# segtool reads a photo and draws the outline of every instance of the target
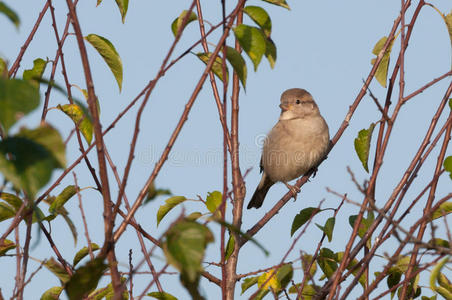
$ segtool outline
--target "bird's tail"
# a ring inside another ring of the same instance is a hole
[[[258,208],[260,208],[262,205],[266,195],[270,188],[274,183],[271,179],[266,176],[265,172],[264,172],[261,180],[249,203],[248,204],[247,209],[249,209],[253,207]]]

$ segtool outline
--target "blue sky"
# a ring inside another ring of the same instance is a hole
[[[331,137],[335,134],[370,70],[373,45],[389,31],[400,10],[400,1],[387,0],[371,1],[289,1],[291,11],[254,0],[246,4],[263,6],[271,16],[273,24],[272,38],[277,46],[278,54],[275,68],[271,69],[264,58],[256,73],[247,57],[248,75],[246,92],[241,91],[239,134],[242,172],[252,167],[246,179],[247,203],[259,180],[260,140],[273,126],[279,115],[279,96],[285,89],[295,87],[304,88],[311,92],[329,126]],[[131,1],[124,25],[114,1],[104,0],[98,8],[95,1],[80,1],[77,7],[83,34],[94,33],[108,38],[115,46],[123,61],[124,71],[123,89],[120,94],[112,74],[92,47],[87,47],[96,91],[101,107],[101,119],[105,128],[155,75],[173,40],[170,24],[191,1]],[[355,154],[353,143],[358,131],[379,120],[379,113],[372,100],[366,95],[342,138],[319,169],[317,176],[304,186],[296,202],[291,201],[255,237],[272,253],[267,257],[252,244],[244,246],[239,259],[239,273],[249,272],[278,263],[291,244],[290,227],[294,216],[303,208],[316,205],[324,199],[323,207],[336,207],[341,200],[326,191],[328,187],[359,202],[363,199],[349,178],[346,167],[350,166],[360,183],[369,178]],[[173,194],[195,199],[215,190],[222,190],[222,131],[210,85],[206,82],[166,163],[156,180],[157,187],[170,189]],[[129,200],[134,200],[163,150],[205,66],[193,55],[188,55],[165,74],[152,94],[144,113],[131,178],[126,190]],[[390,194],[414,155],[436,108],[450,82],[450,78],[442,81],[405,105],[396,124],[377,186],[377,200],[383,201]],[[447,72],[451,65],[451,45],[444,22],[432,8],[425,7],[418,19],[406,56],[406,93],[414,91],[430,80]],[[0,16],[0,57],[12,63],[46,1],[6,1],[19,15],[22,21],[18,31],[4,16]],[[136,112],[134,107],[105,138],[108,149],[119,170],[123,170],[128,153]],[[56,51],[56,42],[51,26],[50,13],[46,15],[21,64],[21,69],[30,68],[37,57],[53,59]],[[76,251],[86,245],[76,197],[66,205],[79,229],[79,240],[75,248],[69,231],[61,219],[52,227],[52,233],[64,257],[71,259]],[[103,239],[102,203],[98,193],[88,189],[82,193],[93,242],[101,244]],[[155,216],[166,197],[161,197],[141,209],[136,216],[142,227],[158,237],[178,214],[177,210],[171,212],[157,229]],[[71,83],[84,87],[84,77],[75,36],[70,35],[63,48]],[[336,251],[343,251],[344,239],[349,233],[348,216],[358,213],[358,207],[346,203],[337,218],[333,241],[323,245]],[[250,228],[288,189],[279,183],[271,189],[262,209],[244,212],[243,230]],[[129,248],[133,249],[135,265],[142,257],[134,231],[128,229],[118,246],[117,257],[123,267],[127,265]],[[24,298],[29,299],[41,294],[46,288],[58,284],[58,280],[46,270],[41,270],[27,289]],[[298,258],[300,249],[312,254],[321,236],[320,230],[312,225],[299,242],[288,259]],[[405,205],[430,181],[436,162],[434,154],[426,163],[407,198]],[[12,272],[15,268],[15,259],[3,257],[0,261],[4,270],[12,270],[0,274],[3,296],[9,297],[13,285]],[[193,22],[186,29],[175,51],[176,57],[199,38],[199,29]],[[59,111],[53,110],[48,113],[48,121],[59,129],[66,138],[72,127],[71,121]],[[222,18],[218,1],[201,1],[205,19],[215,25]],[[174,276],[164,275],[163,288],[183,300],[187,295]],[[30,251],[32,256],[41,260],[54,255],[41,235],[41,243]],[[67,8],[64,1],[59,1],[55,6],[60,35],[66,20]],[[83,164],[75,168],[80,186],[95,186]],[[200,284],[208,299],[214,299],[220,290],[205,280]],[[69,163],[79,156],[78,147],[74,138],[69,144],[67,155]],[[219,261],[218,240],[208,248],[207,261]],[[35,112],[19,124],[33,127],[39,124],[40,112]],[[439,198],[451,189],[449,178],[442,178],[437,193]],[[385,90],[374,80],[370,88],[382,104]],[[450,1],[438,0],[431,2],[446,14],[452,9]],[[65,96],[54,91],[50,106],[65,103]],[[149,277],[141,275],[134,279],[139,294]],[[326,211],[313,220],[322,225],[333,212]],[[184,205],[188,213],[202,208],[198,203],[190,202]],[[423,206],[418,204],[407,222],[418,219]],[[56,192],[73,183],[72,175],[66,177]],[[395,243],[391,240],[378,253],[393,251]],[[394,46],[390,70],[394,63],[400,40]],[[158,251],[154,262],[160,269],[162,253]],[[111,176],[112,193],[114,200],[118,190]],[[64,82],[58,67],[56,81],[63,86]],[[0,223],[0,233],[9,225],[7,221]],[[220,35],[214,33],[209,41],[214,44]],[[381,259],[374,264],[375,271],[385,261]],[[218,270],[211,266],[206,269],[218,275]],[[219,229],[212,224],[212,229],[217,237]],[[31,262],[30,273],[39,265]],[[91,161],[97,161],[94,151],[90,156]],[[44,77],[51,73],[48,65]],[[410,9],[409,16],[413,12],[416,2]],[[76,97],[84,97],[73,90]],[[227,4],[230,10],[235,2]]]

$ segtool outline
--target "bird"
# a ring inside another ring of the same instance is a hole
[[[264,142],[260,165],[260,169],[262,176],[260,181],[246,209],[261,207],[265,197],[270,188],[277,182],[281,182],[285,184],[291,192],[295,200],[297,193],[301,190],[297,187],[289,184],[288,182],[306,173],[311,169],[315,169],[327,153],[330,141],[328,125],[320,113],[319,109],[311,94],[304,89],[298,88],[292,88],[283,92],[281,96],[280,103],[281,113],[278,121],[268,134]]]

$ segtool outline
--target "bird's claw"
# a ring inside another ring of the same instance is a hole
[[[297,194],[300,192],[300,188],[294,185],[291,185],[287,183],[284,183],[288,189],[289,189],[291,193],[293,198],[295,202],[297,198]]]

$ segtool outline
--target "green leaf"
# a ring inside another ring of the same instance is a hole
[[[354,141],[355,150],[366,172],[369,172],[368,167],[368,160],[370,148],[372,133],[375,127],[375,123],[371,123],[369,129],[363,129],[359,131],[358,136]]]
[[[206,205],[209,211],[213,213],[218,209],[222,202],[222,193],[218,191],[212,191],[214,192],[209,192],[207,197],[206,200]]]
[[[67,283],[65,287],[66,292],[70,300],[76,300],[81,299],[85,296],[89,294],[89,292],[95,289],[98,283],[104,272],[107,268],[107,265],[103,262],[104,258],[96,258],[90,261],[83,266],[77,269],[71,278]]]
[[[346,267],[347,270],[352,271],[352,274],[356,277],[357,274],[359,270],[358,268],[353,269],[358,263],[358,261],[355,257]],[[342,262],[344,254],[344,252],[339,252],[337,253],[336,254],[336,261],[339,265]],[[359,283],[363,286],[364,289],[366,286],[366,281],[367,281],[365,273],[364,275],[363,273],[359,279]]]
[[[442,14],[442,16],[446,24],[448,31],[451,44],[452,47],[452,9],[450,13],[446,15]]]
[[[452,203],[450,200],[449,202],[445,202],[440,205],[438,209],[437,209],[433,212],[432,217],[433,220],[449,214],[452,213]]]
[[[0,222],[13,217],[16,215],[15,210],[9,205],[5,203],[0,202]]]
[[[70,198],[76,194],[76,187],[73,185],[69,185],[58,195],[49,208],[49,212],[52,214],[56,214],[64,205]]]
[[[446,171],[449,172],[449,175],[452,180],[452,156],[448,156],[444,161],[443,165]]]
[[[321,225],[316,224],[318,228],[319,228],[325,233],[328,238],[328,241],[331,242],[332,238],[333,228],[334,230],[335,219],[334,217],[330,217],[326,222],[324,226],[319,226]]]
[[[218,78],[222,81],[223,81],[223,72],[222,61],[221,57],[217,56],[213,64],[211,69]],[[209,61],[212,54],[210,53],[197,53],[196,56],[207,65],[208,61]],[[225,70],[226,72],[226,81],[228,81],[229,75],[228,69],[227,66]]]
[[[281,288],[281,290],[286,288],[286,287],[292,279],[293,275],[293,268],[291,263],[287,263],[289,264],[285,264],[278,269],[276,276],[277,279],[280,284]]]
[[[59,215],[61,215],[67,224],[72,234],[74,241],[74,245],[76,245],[77,241],[77,230],[74,224],[70,218],[69,216],[69,212],[63,207],[65,206],[61,206],[56,209],[53,208],[50,214],[42,220],[45,220],[49,222],[50,222],[54,219]],[[43,201],[51,206],[53,205],[57,198],[58,197],[52,196],[47,196]],[[50,212],[50,207],[49,210]]]
[[[59,286],[57,287],[53,287],[45,291],[41,297],[40,300],[56,300],[60,299],[60,295],[63,290],[63,287],[59,287]]]
[[[163,244],[163,250],[168,262],[178,269],[182,274],[186,275],[188,282],[195,282],[202,269],[202,264],[207,244],[213,241],[213,235],[209,229],[205,226],[193,221],[188,221],[182,220],[173,225],[167,232],[165,236],[165,240]]]
[[[437,281],[440,286],[444,288],[451,293],[452,293],[452,284],[450,280],[442,273],[441,272],[437,278]]]
[[[114,291],[111,283],[106,286],[107,287],[97,289],[90,293],[88,297],[88,299],[93,300],[101,300],[103,299],[110,300],[114,299]],[[128,293],[127,289],[124,289],[124,291],[122,295],[122,299],[124,300],[128,300]],[[121,283],[125,284],[124,283],[126,280],[126,278],[122,277],[121,278]]]
[[[258,287],[262,290],[267,290],[271,289],[274,293],[279,294],[282,290],[286,288],[293,276],[293,268],[291,264],[284,264],[276,270],[274,269],[268,271],[262,274],[258,278]],[[260,295],[264,297],[264,294]]]
[[[314,262],[313,260],[313,256],[308,254],[304,254],[302,257],[302,265],[303,273],[307,272],[308,268],[310,265],[312,261],[313,261],[310,271],[309,269],[309,272],[311,279],[315,274],[317,270],[317,263],[314,259]]]
[[[251,277],[245,278],[242,284],[241,285],[241,294],[242,294],[248,289],[252,286],[258,283],[259,277],[261,276],[254,276],[256,277]]]
[[[368,212],[367,218],[362,217],[358,230],[358,236],[362,238],[365,235],[369,228],[372,224],[374,220],[374,216],[372,212]],[[358,216],[357,215],[353,215],[349,217],[349,223],[353,229],[355,223]],[[371,239],[369,238],[366,243],[367,248],[371,248]]]
[[[246,88],[247,70],[247,69],[245,61],[242,56],[238,51],[231,47],[227,46],[226,49],[226,58],[232,66],[242,84],[243,87]]]
[[[39,106],[40,98],[39,90],[31,83],[29,81],[17,79],[11,79],[11,80],[0,77],[0,124],[3,128],[6,134],[7,134],[9,130],[20,118],[29,113]]]
[[[265,36],[261,30],[255,27],[250,26],[242,24],[233,29],[235,36],[238,41],[240,45],[247,54],[253,63],[255,72],[262,58],[266,51],[266,40]]]
[[[154,182],[152,182],[149,187],[148,189],[146,198],[144,202],[143,201],[143,205],[153,200],[157,197],[161,195],[171,195],[171,191],[168,189],[162,189],[156,188]]]
[[[7,203],[4,203],[0,202],[0,222],[7,219],[14,217],[22,205],[23,201],[18,197],[12,194],[7,193],[3,192],[0,192],[0,199],[4,200]]]
[[[1,57],[0,60],[0,79],[1,77],[8,78],[8,71],[6,63]]]
[[[272,24],[270,17],[266,11],[262,8],[258,6],[248,6],[244,7],[243,12],[247,14],[262,30],[267,37],[271,36]]]
[[[281,287],[280,283],[277,278],[274,269],[269,270],[269,271],[262,273],[259,277],[258,281],[258,285],[259,289],[263,290],[267,290],[271,289],[272,290],[276,293],[280,291]]]
[[[65,168],[66,164],[66,148],[63,140],[59,132],[49,124],[45,124],[33,129],[22,128],[16,136],[17,137],[26,138],[31,140],[39,144],[45,148],[51,153],[55,160],[58,168]]]
[[[159,300],[177,300],[177,298],[170,294],[165,292],[152,292],[147,294],[147,296],[149,296]]]
[[[85,38],[97,51],[102,57],[112,72],[117,82],[120,92],[122,88],[123,72],[122,62],[118,53],[112,43],[107,39],[101,36],[94,34],[88,34]],[[119,2],[128,2],[128,0],[123,0]]]
[[[302,226],[310,219],[314,217],[314,215],[318,213],[320,211],[318,208],[314,207],[309,207],[300,211],[295,217],[292,223],[291,232],[291,236]]]
[[[319,288],[317,286],[305,284],[305,285],[303,288],[302,293],[303,299],[307,300],[311,300],[317,293],[317,291]],[[301,284],[296,284],[295,286],[291,286],[289,289],[289,293],[296,294],[298,293],[298,290]]]
[[[225,227],[231,232],[237,233],[238,234],[243,238],[255,244],[258,248],[262,250],[267,257],[269,254],[269,252],[256,240],[251,236],[246,233],[243,232],[238,229],[233,225],[226,222],[217,218],[213,218],[212,220],[221,225]]]
[[[442,239],[438,238],[434,238],[429,241],[428,244],[431,245],[431,248],[426,248],[429,249],[434,249],[434,247],[438,246],[446,248],[450,248],[450,246],[449,241]]]
[[[5,139],[0,142],[0,171],[8,181],[12,182],[17,189],[23,189],[32,199],[40,188],[44,186],[50,179],[52,171],[56,168],[61,168],[65,166],[65,153],[64,144],[58,132],[47,124],[34,130],[22,129],[17,136]]]
[[[191,299],[202,300],[207,300],[200,294],[199,289],[200,274],[198,272],[194,280],[189,278],[187,274],[185,273],[181,273],[180,277],[180,281],[186,290],[187,290],[191,297]]]
[[[439,294],[445,298],[446,299],[452,299],[452,293],[449,289],[442,286],[438,286],[436,285],[436,281],[440,281],[441,279],[441,270],[448,261],[450,257],[445,257],[445,258],[440,261],[440,262],[436,264],[431,273],[430,278],[430,286],[431,290]]]
[[[327,248],[322,248],[319,253],[319,255],[317,259],[317,261],[324,274],[325,274],[327,278],[331,277],[338,267],[336,260],[336,255],[334,252]]]
[[[33,212],[32,219],[32,223],[41,222],[45,219],[45,216],[41,209],[38,206],[34,205],[32,206]]]
[[[7,251],[8,251],[15,248],[17,246],[11,240],[5,239],[4,240],[2,245],[0,245],[0,257],[5,255]]]
[[[22,206],[23,200],[18,197],[12,194],[7,193],[3,192],[0,192],[0,199],[4,200],[6,202],[11,206],[12,206],[15,212],[17,212],[20,208]]]
[[[47,63],[48,62],[40,58],[33,60],[33,68],[31,69],[24,70],[23,75],[23,79],[31,81],[36,87],[39,87],[39,79],[40,81],[45,70]]]
[[[186,197],[182,196],[175,196],[171,197],[166,200],[164,205],[160,206],[160,207],[157,213],[157,226],[158,226],[160,222],[167,213],[176,206],[181,203],[187,200]]]
[[[77,230],[71,219],[69,218],[68,213],[66,214],[62,214],[60,213],[68,226],[72,234],[74,241],[74,245],[78,244],[77,243]],[[62,209],[64,209],[63,207]]]
[[[67,273],[64,267],[53,258],[51,258],[45,262],[44,265],[44,266],[56,276],[59,278],[62,283],[65,283],[69,281],[70,277]]]
[[[393,41],[391,41],[391,42],[383,55],[383,56],[377,69],[375,75],[375,77],[380,84],[385,88],[386,88],[387,77],[391,50],[393,45]],[[374,47],[372,53],[378,56],[378,54],[382,51],[387,39],[386,35],[378,41]],[[372,66],[375,63],[377,58],[373,58],[371,62]]]
[[[400,256],[397,260],[396,264],[390,268],[389,272],[397,272],[404,273],[407,271],[410,261],[410,256]]]
[[[180,28],[185,17],[188,12],[189,11],[185,10],[172,22],[171,27],[173,34],[175,37]],[[190,16],[189,16],[184,28],[181,29],[182,32],[186,26],[193,21],[197,20],[197,15],[193,12],[191,12]]]
[[[115,0],[121,15],[122,19],[122,23],[126,22],[125,21],[126,14],[128,9],[129,0]],[[98,6],[101,0],[98,0],[98,4],[97,4]]]
[[[20,20],[18,15],[2,1],[0,1],[0,14],[3,14],[18,28],[20,24]]]
[[[86,247],[84,247],[78,251],[74,257],[73,262],[73,267],[74,267],[85,257],[89,254],[89,248],[85,246]],[[93,252],[100,249],[100,247],[95,243],[91,243],[91,247]]]
[[[57,108],[63,112],[72,119],[74,123],[78,128],[84,137],[88,144],[91,144],[93,133],[93,125],[89,117],[87,117],[80,106],[76,104],[68,104],[64,105],[58,105]]]
[[[235,240],[234,235],[230,234],[229,237],[226,247],[225,254],[225,261],[228,260],[228,259],[233,252],[235,247]]]
[[[372,224],[373,220],[371,219],[367,219],[363,217],[361,220],[361,224],[359,226],[358,231],[358,235],[362,238],[368,230],[369,226]],[[349,223],[353,229],[354,225],[355,227],[356,218],[357,220],[358,215],[353,215],[349,217]]]
[[[107,287],[99,288],[95,290],[89,294],[88,299],[98,300],[107,299],[112,299],[111,296],[114,295],[112,284],[111,283],[106,286]]]
[[[271,68],[273,69],[275,65],[277,56],[277,52],[276,47],[274,43],[271,39],[272,38],[266,38],[266,48],[265,55],[269,63]]]
[[[282,7],[290,10],[290,8],[285,0],[262,0],[264,1],[275,5],[280,6]]]
[[[185,218],[186,220],[191,221],[195,221],[203,215],[199,212],[194,212],[192,213],[191,213],[187,216]]]

